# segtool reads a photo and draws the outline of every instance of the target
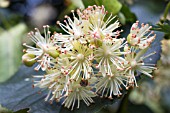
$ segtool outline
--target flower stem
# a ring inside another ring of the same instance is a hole
[[[168,2],[168,4],[166,6],[163,17],[163,21],[165,21],[167,17],[168,13],[170,9],[170,2]]]
[[[126,93],[123,98],[119,108],[117,112],[118,113],[127,113],[127,108],[128,110],[127,106],[128,108],[128,102],[129,96],[132,90],[131,88],[127,91],[127,95]]]

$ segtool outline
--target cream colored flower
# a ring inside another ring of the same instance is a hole
[[[141,23],[141,28],[139,28],[138,23],[139,25],[139,21],[137,21],[137,22],[133,24],[131,28],[130,33],[127,38],[128,42],[133,46],[137,46],[141,49],[144,49],[148,47],[149,45],[150,47],[151,42],[155,39],[156,35],[157,34],[151,35],[155,32],[151,31],[150,33],[150,28],[151,30],[152,26],[149,26],[147,23],[146,25],[142,24]]]
[[[142,49],[144,50],[140,50],[137,48],[131,47],[131,53],[126,55],[125,54],[125,58],[128,62],[127,66],[124,72],[125,72],[129,79],[127,85],[127,86],[130,85],[128,86],[132,86],[136,85],[134,86],[138,87],[137,83],[136,78],[137,73],[139,72],[150,77],[153,77],[150,73],[154,70],[156,69],[155,64],[148,63],[144,62],[144,59],[151,56],[152,55],[153,55],[157,52],[153,52],[147,55],[144,55],[148,49],[149,48]]]
[[[77,40],[81,43],[83,43],[81,44],[87,43],[85,37],[84,39],[87,30],[89,29],[86,27],[88,24],[89,23],[85,21],[87,20],[82,20],[81,16],[78,17],[78,19],[75,15],[73,10],[72,9],[73,17],[73,21],[69,16],[65,16],[66,20],[64,20],[64,23],[66,24],[63,24],[58,21],[57,24],[68,34],[64,35],[56,33],[54,36],[56,41],[60,44],[61,44],[67,48],[67,50],[70,49],[72,49],[73,46],[71,45],[72,41]]]
[[[126,43],[125,41],[124,43],[124,39],[114,39],[106,41],[105,41],[101,44],[103,45],[95,49],[94,50],[94,58],[97,62],[97,64],[96,68],[99,68],[99,70],[105,78],[106,75],[112,75],[112,71],[110,70],[112,70],[111,66],[113,65],[115,66],[117,70],[123,70],[124,68],[124,64],[128,62],[120,55],[123,55],[129,53],[127,52],[121,52],[120,49],[123,48]]]
[[[113,95],[119,96],[123,94],[121,92],[122,86],[125,87],[127,86],[123,83],[127,81],[126,75],[125,77],[121,71],[117,71],[114,65],[112,65],[111,68],[111,74],[109,75],[103,76],[105,77],[101,77],[97,80],[99,81],[96,85],[96,92],[97,92],[102,95],[100,96],[102,97],[104,96],[109,98],[112,99]]]
[[[34,77],[34,82],[35,82],[33,86],[36,87],[38,87],[44,89],[48,89],[49,91],[48,95],[46,96],[45,101],[50,101],[51,103],[54,99],[55,100],[59,101],[60,99],[60,98],[64,92],[64,91],[67,87],[68,86],[64,84],[68,82],[68,81],[70,79],[65,76],[64,75],[60,70],[52,70],[55,72],[47,74],[43,76],[44,75],[36,75],[32,76]],[[40,79],[42,80],[38,80],[38,78]]]
[[[83,12],[78,14],[82,17],[82,19],[88,20],[89,22],[90,31],[89,32],[91,37],[94,38],[98,38],[102,39],[106,37],[115,37],[119,36],[120,31],[114,32],[113,31],[119,27],[119,23],[118,20],[111,24],[110,24],[115,18],[115,16],[112,16],[112,13],[106,21],[104,21],[105,17],[106,13],[107,15],[107,10],[106,12],[104,6],[99,6],[93,5],[95,6],[90,6],[86,9],[82,11]]]
[[[89,79],[90,78],[92,73],[93,73],[93,70],[91,65],[92,61],[91,63],[93,57],[93,53],[91,49],[87,46],[85,45],[81,45],[81,43],[77,41],[75,41],[71,44],[73,45],[73,49],[72,50],[67,52],[68,58],[70,61],[69,70],[68,74],[70,77],[70,79],[78,80],[81,77],[85,79]]]
[[[122,95],[121,88],[127,88],[127,89],[131,86],[137,86],[136,75],[140,73],[144,74],[152,78],[152,71],[156,68],[154,64],[148,63],[143,60],[156,53],[155,52],[145,55],[146,52],[150,46],[156,35],[153,35],[153,32],[150,32],[151,26],[142,24],[140,28],[138,25],[138,21],[132,25],[131,29],[126,42],[125,38],[117,38],[121,31],[115,31],[119,26],[118,20],[113,22],[116,18],[112,14],[106,19],[107,12],[103,6],[98,6],[94,5],[87,8],[83,10],[78,9],[76,14],[72,11],[73,15],[73,19],[67,16],[65,16],[64,24],[59,22],[56,23],[68,34],[56,33],[50,37],[49,26],[44,26],[44,38],[40,33],[37,28],[35,32],[30,32],[29,35],[30,39],[35,43],[36,47],[34,47],[24,44],[28,48],[22,58],[26,66],[31,66],[37,62],[40,64],[34,69],[38,70],[41,69],[47,73],[44,75],[37,75],[33,76],[34,80],[33,87],[38,87],[44,89],[48,89],[49,91],[44,101],[49,101],[52,103],[55,99],[58,103],[60,101],[66,107],[73,110],[75,106],[80,107],[80,102],[82,99],[87,106],[94,102],[92,98],[96,96],[96,93],[102,96],[107,97],[111,99],[115,96],[119,96]]]
[[[75,82],[74,81],[70,83],[68,87],[69,87],[68,93],[67,91],[65,95],[64,94],[65,99],[62,104],[64,104],[65,107],[70,108],[70,106],[72,111],[76,103],[77,100],[78,104],[77,102],[77,108],[81,107],[80,106],[80,100],[83,100],[86,105],[88,106],[91,104],[89,103],[94,103],[93,99],[91,98],[96,96],[96,95],[92,90],[93,86],[91,85],[94,84],[96,80],[96,78],[92,78],[88,80],[81,79],[83,80],[80,79]]]
[[[45,101],[48,101],[53,102],[53,100],[60,101],[60,100],[65,94],[68,90],[68,86],[70,83],[70,77],[68,76],[66,76],[68,72],[68,70],[66,68],[69,63],[68,59],[66,57],[62,56],[62,58],[57,58],[57,62],[53,68],[46,70],[47,74],[43,75],[35,75],[33,76],[34,80],[34,82],[33,87],[37,87],[45,89],[48,89],[49,91],[48,95],[46,96]]]
[[[58,51],[57,50],[59,47],[54,43],[53,36],[50,36],[49,26],[47,25],[48,26],[44,26],[44,33],[45,37],[42,36],[37,28],[34,29],[37,31],[28,33],[28,35],[32,41],[36,44],[36,47],[34,47],[30,46],[25,43],[23,45],[28,48],[23,52],[27,52],[25,53],[30,54],[36,56],[31,59],[28,60],[32,61],[30,60],[35,60],[39,63],[37,67],[36,66],[35,70],[39,70],[41,68],[44,72],[47,68],[51,68],[53,64],[54,63],[50,61],[52,60],[59,55]]]

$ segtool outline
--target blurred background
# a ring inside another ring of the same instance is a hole
[[[165,14],[166,7],[169,1],[167,0],[102,0],[104,1],[98,0],[0,0],[0,85],[2,82],[2,85],[14,75],[22,64],[21,59],[22,54],[23,54],[22,50],[23,48],[22,43],[26,42],[31,45],[33,44],[27,37],[27,33],[35,28],[39,28],[41,32],[44,25],[50,25],[50,30],[53,32],[64,32],[56,24],[57,20],[63,21],[65,15],[71,15],[70,11],[79,8],[85,8],[89,5],[104,5],[108,11],[113,13],[114,15],[118,15],[119,20],[124,27],[120,28],[124,30],[123,36],[127,35],[129,31],[130,25],[137,20],[141,21],[143,23],[149,23],[154,26],[156,30],[162,32],[158,32],[159,37],[158,41],[162,40],[164,36],[168,38],[170,34],[168,34],[170,27],[168,27],[170,22],[169,21],[170,16],[169,15],[169,11],[166,11],[167,14]],[[100,113],[112,113],[116,112],[121,113],[127,113],[123,111],[119,109],[128,109],[128,113],[170,113],[170,110],[166,108],[170,107],[170,97],[162,98],[161,104],[159,100],[153,99],[158,98],[157,95],[153,98],[153,96],[151,89],[154,89],[151,87],[156,87],[155,83],[153,83],[153,80],[147,79],[147,83],[144,83],[144,87],[151,88],[149,89],[142,88],[143,91],[147,90],[151,91],[141,96],[139,92],[136,90],[124,98],[122,103],[118,105],[113,105],[107,106],[100,111]],[[169,84],[167,89],[160,93],[165,96],[169,96]],[[168,23],[166,27],[163,26],[165,22]],[[149,94],[147,102],[145,99]],[[162,102],[166,100],[166,104]],[[162,23],[159,27],[159,23],[162,22]],[[126,106],[132,106],[127,108]],[[126,105],[122,104],[123,103],[126,103]],[[117,106],[121,105],[121,107]]]
[[[55,25],[56,25],[56,20],[60,19],[61,20],[63,19],[63,15],[65,11],[68,7],[72,7],[73,10],[77,6],[73,6],[71,1],[67,0],[63,1],[64,0],[0,0],[0,63],[0,76],[0,82],[2,82],[10,78],[18,69],[18,68],[21,64],[22,49],[22,44],[23,42],[27,42],[28,44],[32,44],[28,38],[27,37],[27,32],[34,30],[35,27],[40,29],[40,31],[41,31],[43,27],[41,26],[46,25],[51,25],[51,29],[60,31],[60,29],[57,29]]]

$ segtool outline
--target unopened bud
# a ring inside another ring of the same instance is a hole
[[[133,46],[137,45],[140,41],[140,38],[135,36],[136,35],[130,34],[127,36],[127,39],[128,43],[132,45]]]
[[[47,52],[51,57],[56,58],[58,57],[60,53],[59,50],[56,49],[56,47],[50,47]]]
[[[22,61],[25,65],[29,67],[33,66],[36,62],[37,61],[33,58],[37,57],[33,54],[31,54],[27,53],[22,56]]]

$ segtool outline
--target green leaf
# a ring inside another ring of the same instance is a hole
[[[71,3],[66,9],[62,11],[62,12],[58,17],[59,20],[62,20],[64,16],[70,14],[72,12],[70,11],[76,9],[76,6],[75,5]]]
[[[86,9],[88,6],[96,5],[100,5],[98,2],[98,0],[82,0],[83,3]]]
[[[166,6],[165,11],[164,9],[163,21],[165,21],[169,13],[170,9],[170,1],[169,1]]]
[[[5,30],[0,33],[0,64],[0,82],[3,82],[10,78],[18,69],[18,68],[21,63],[22,48],[21,43],[21,38],[24,33],[25,33],[26,29],[26,25],[22,23],[13,27],[7,31],[5,31]]]
[[[122,14],[125,18],[126,22],[135,22],[137,18],[135,14],[130,11],[129,7],[127,7],[127,6],[123,4],[120,12],[122,13]],[[122,18],[122,17],[118,15],[121,21]],[[121,23],[122,23],[123,22],[121,22]]]
[[[99,0],[100,5],[104,5],[106,10],[114,15],[115,15],[121,10],[122,6],[122,4],[117,0]]]
[[[83,0],[76,0],[78,1],[73,0],[69,0],[71,1],[68,1],[68,3],[65,4],[70,4],[66,7],[67,8],[63,10],[61,14],[60,12],[60,15],[58,17],[59,20],[62,20],[63,19],[65,15],[69,15],[71,12],[71,10],[76,10],[74,9],[79,8],[84,9],[85,6],[84,5],[82,1]],[[66,1],[66,2],[67,2],[67,1]]]
[[[78,8],[84,8],[84,6],[82,0],[76,0],[78,1],[72,0],[71,1],[74,5],[75,6]]]
[[[82,0],[83,3],[86,8],[89,6],[96,5],[100,6],[103,5],[104,5],[105,8],[108,12],[113,14],[113,15],[117,14],[120,10],[122,6],[122,4],[117,0]]]
[[[154,26],[153,30],[158,31],[164,32],[166,34],[170,35],[170,21],[167,20],[167,22],[161,23],[159,23],[155,26]]]

